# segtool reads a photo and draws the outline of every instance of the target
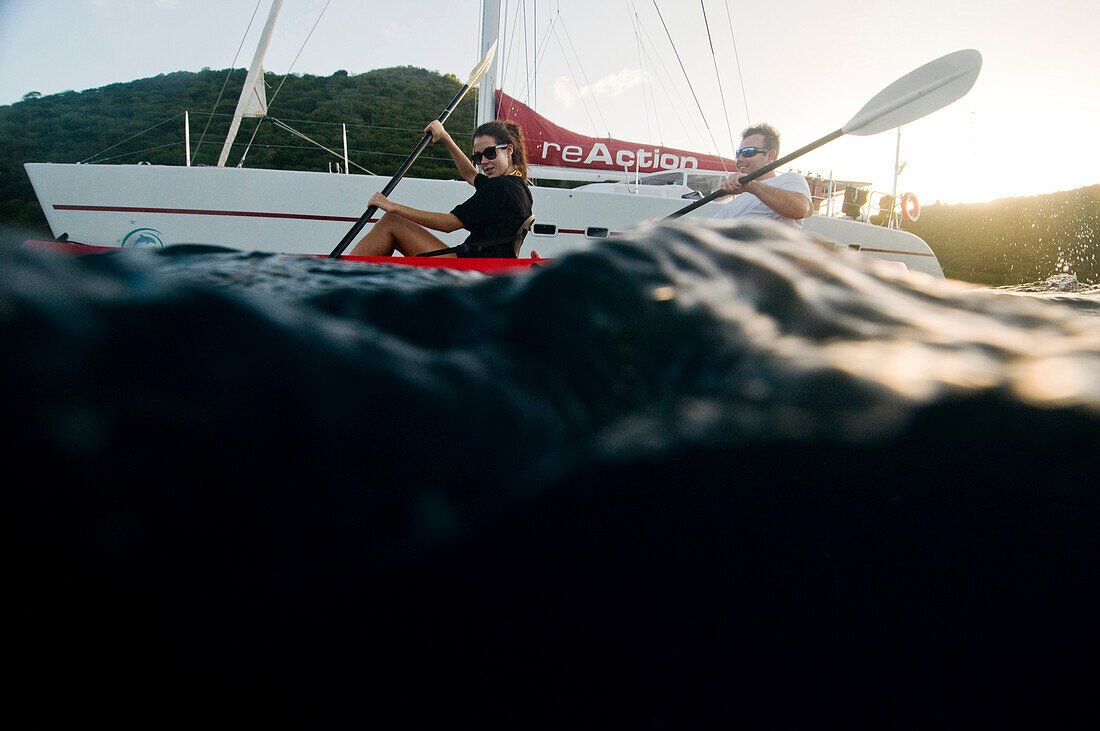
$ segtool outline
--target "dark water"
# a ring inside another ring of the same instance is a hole
[[[827,726],[1089,725],[1097,720],[1100,392],[1100,294],[1048,283],[1039,294],[984,290],[955,283],[882,279],[860,263],[779,229],[744,226],[660,228],[529,272],[499,278],[210,250],[133,251],[73,259],[8,247],[0,253],[3,402],[9,425],[7,512],[16,528],[8,579],[14,693],[41,717],[105,717],[129,726],[172,719],[411,727],[431,718],[513,728],[671,728]]]

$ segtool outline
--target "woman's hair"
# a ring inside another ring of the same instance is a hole
[[[523,132],[518,123],[510,120],[493,120],[482,124],[476,128],[473,134],[473,138],[481,136],[492,136],[497,144],[512,144],[513,152],[511,160],[512,164],[520,173],[525,183],[528,179],[528,168],[525,153],[525,148]]]

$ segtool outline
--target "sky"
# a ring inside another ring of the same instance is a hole
[[[983,55],[983,68],[973,89],[958,102],[901,128],[875,136],[845,136],[791,163],[791,169],[872,183],[875,191],[892,191],[896,158],[904,164],[896,191],[915,193],[922,203],[966,203],[1054,192],[1100,183],[1100,42],[1100,0],[1062,0],[1039,5],[1030,0],[916,0],[906,3],[843,3],[795,0],[750,3],[730,0],[507,0],[498,73],[499,86],[555,123],[579,133],[731,156],[745,125],[767,120],[782,132],[784,153],[794,150],[844,125],[881,89],[918,66],[958,49],[975,48]],[[76,91],[182,70],[248,67],[271,0],[91,0],[0,0],[0,105],[18,103],[26,93]],[[480,0],[423,0],[401,3],[366,0],[285,0],[265,61],[267,72],[328,75],[340,69],[353,73],[409,64],[466,79],[479,59]],[[269,112],[278,118],[278,99]]]

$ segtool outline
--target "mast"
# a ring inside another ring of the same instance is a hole
[[[262,117],[267,113],[267,102],[264,84],[262,62],[267,49],[277,16],[283,4],[283,0],[274,0],[265,26],[242,90],[217,166],[224,167],[239,128],[241,120],[244,116]]]
[[[503,53],[497,52],[494,57],[488,72],[479,84],[477,119],[477,125],[496,119],[496,111],[495,96],[497,73],[497,59],[501,57]],[[480,58],[484,58],[489,49],[498,39],[499,33],[500,0],[482,0],[482,18]]]

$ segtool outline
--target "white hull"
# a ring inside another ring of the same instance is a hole
[[[242,250],[297,254],[328,254],[363,212],[372,193],[382,190],[389,177],[239,168],[27,163],[25,167],[54,236],[100,246],[168,245],[183,243],[213,244]],[[659,219],[689,203],[685,200],[605,192],[536,187],[532,187],[536,226],[525,242],[523,256],[535,249],[543,258],[591,247],[648,219]],[[814,215],[805,222],[804,231],[859,250],[867,258],[904,263],[911,270],[942,278],[939,262],[925,242],[910,233],[863,223]],[[403,179],[392,196],[395,201],[425,210],[447,211],[470,196],[471,188],[462,181]],[[709,218],[722,204],[712,202],[688,215]],[[461,243],[467,233],[462,230],[439,237],[449,244]]]

